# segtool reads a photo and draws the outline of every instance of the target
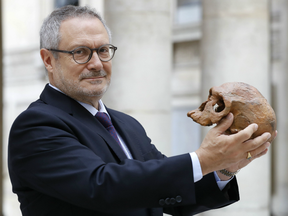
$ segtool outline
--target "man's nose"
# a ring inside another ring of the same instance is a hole
[[[97,71],[102,69],[103,67],[102,61],[100,59],[96,51],[94,49],[92,55],[92,56],[87,66],[89,70],[93,70],[91,69],[97,70]]]

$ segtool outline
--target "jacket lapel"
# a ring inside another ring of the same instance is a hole
[[[127,157],[123,151],[121,147],[102,124],[97,120],[95,116],[91,115],[91,113],[87,111],[84,107],[77,102],[77,107],[76,109],[76,105],[73,110],[73,117],[74,117],[79,120],[84,122],[91,131],[92,133],[94,132],[96,133],[104,139],[106,143],[115,154],[116,154],[120,161],[121,161],[128,158]]]
[[[140,141],[135,134],[135,131],[132,131],[128,125],[127,126],[128,123],[121,120],[113,110],[109,109],[107,109],[112,120],[112,122],[115,128],[122,138],[127,146],[133,157],[133,159],[136,159],[140,161],[144,161],[144,158],[141,151],[140,145]]]
[[[77,119],[82,122],[91,130],[96,133],[104,139],[106,143],[115,154],[118,158],[121,161],[127,158],[121,147],[100,122],[88,111],[80,104],[75,100],[64,94],[52,88],[47,84],[40,97],[41,100],[48,104],[56,107],[68,113]]]

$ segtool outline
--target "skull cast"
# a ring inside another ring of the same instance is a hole
[[[230,111],[234,116],[234,121],[227,132],[233,134],[238,132],[246,127],[250,124],[254,123],[258,124],[258,129],[252,136],[252,138],[256,137],[265,132],[271,133],[271,137],[269,140],[270,143],[275,137],[276,125],[276,116],[273,109],[259,91],[254,87],[245,83],[239,82],[232,82],[228,83],[225,83],[218,87],[212,87],[209,91],[208,100],[202,103],[198,109],[188,112],[187,116],[192,118],[196,122],[204,126],[209,126],[218,122],[225,116],[229,114]]]

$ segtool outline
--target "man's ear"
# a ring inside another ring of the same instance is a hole
[[[43,62],[48,72],[53,72],[54,66],[54,64],[53,64],[55,60],[55,59],[53,55],[49,50],[43,48],[40,50],[40,54]]]

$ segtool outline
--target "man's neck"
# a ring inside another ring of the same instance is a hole
[[[61,90],[55,86],[50,83],[49,82],[49,86],[58,91],[70,97],[79,102],[90,105],[97,109],[98,110],[102,107],[99,107],[99,100],[101,100],[101,99],[94,101],[96,102],[92,101],[83,101],[83,99],[80,99],[74,98],[65,93]]]

